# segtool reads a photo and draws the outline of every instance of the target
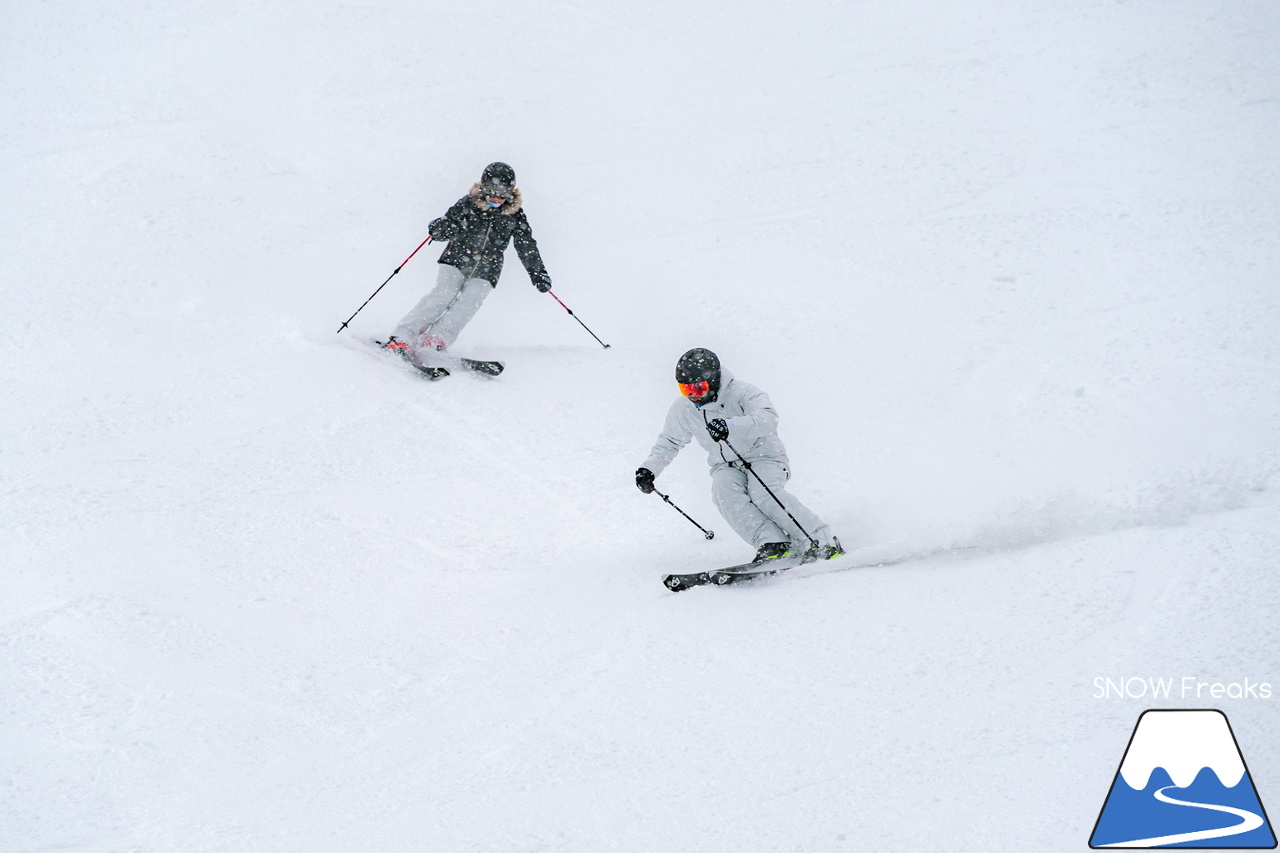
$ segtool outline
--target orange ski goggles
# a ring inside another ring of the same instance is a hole
[[[691,398],[701,398],[707,396],[710,390],[710,382],[705,380],[700,382],[688,383],[678,383],[679,391],[685,396]]]

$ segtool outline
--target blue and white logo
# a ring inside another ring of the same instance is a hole
[[[1217,710],[1149,710],[1141,714],[1090,839],[1090,848],[1202,848],[1275,849],[1277,842],[1226,716]]]

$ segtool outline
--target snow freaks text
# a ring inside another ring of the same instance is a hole
[[[1272,685],[1268,682],[1260,682],[1247,678],[1228,682],[1204,680],[1195,676],[1167,677],[1142,677],[1134,676],[1120,678],[1098,677],[1093,680],[1093,698],[1098,699],[1247,699],[1267,700],[1273,697]]]

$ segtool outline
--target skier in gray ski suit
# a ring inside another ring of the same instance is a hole
[[[793,552],[827,560],[844,552],[826,523],[784,489],[791,470],[784,446],[777,434],[777,414],[767,394],[753,385],[737,379],[721,367],[717,355],[701,347],[685,353],[677,363],[676,378],[683,396],[672,403],[662,430],[648,458],[636,472],[636,485],[645,494],[653,492],[655,478],[671,463],[679,451],[695,438],[707,452],[712,480],[712,496],[717,509],[736,533],[757,549],[756,560],[776,558]]]

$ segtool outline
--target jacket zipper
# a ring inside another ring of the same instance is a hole
[[[486,232],[486,234],[479,251],[477,259],[472,271],[468,278],[473,278],[483,260],[483,251],[487,246],[487,242],[492,230],[493,220],[490,218]],[[496,287],[496,282],[492,282],[491,286]]]

